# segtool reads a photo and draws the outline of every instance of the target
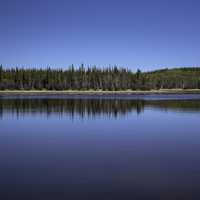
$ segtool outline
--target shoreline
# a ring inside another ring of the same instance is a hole
[[[127,95],[150,94],[200,94],[200,89],[162,89],[160,90],[150,90],[146,91],[138,90],[128,90],[116,91],[112,91],[92,90],[65,90],[61,91],[57,90],[0,90],[0,95],[37,95],[42,94],[47,95],[45,94],[53,95],[57,94],[58,95],[119,95],[124,94],[122,95]]]

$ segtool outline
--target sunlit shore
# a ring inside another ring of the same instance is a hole
[[[145,94],[179,94],[192,93],[197,94],[195,93],[200,93],[200,89],[161,89],[159,90],[128,90],[112,91],[94,90],[0,90],[0,94],[81,94],[96,94],[100,95],[107,94]]]

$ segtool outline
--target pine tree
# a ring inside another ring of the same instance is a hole
[[[0,83],[2,83],[3,77],[2,78],[3,74],[3,68],[1,64],[0,66]]]

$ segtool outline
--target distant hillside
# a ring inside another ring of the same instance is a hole
[[[200,89],[200,68],[183,68],[165,69],[157,70],[149,72],[142,72],[138,69],[136,73],[124,68],[113,67],[105,68],[95,68],[97,67],[85,68],[83,65],[76,69],[72,64],[67,70],[46,68],[47,69],[32,69],[16,68],[6,69],[0,66],[0,89],[3,90],[7,89],[14,90],[44,90],[42,89],[51,90],[111,90],[115,91],[120,90],[140,90],[163,89],[171,89],[175,88],[184,89]]]
[[[158,70],[150,72],[144,74],[147,80],[148,84],[150,84],[150,88],[165,88],[169,89],[174,88],[178,88],[189,89],[200,88],[200,68],[196,68],[182,68],[166,69]]]

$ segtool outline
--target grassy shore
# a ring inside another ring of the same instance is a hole
[[[22,95],[29,94],[69,94],[67,95],[74,94],[83,94],[93,95],[98,94],[96,95],[113,94],[123,94],[127,95],[132,94],[200,94],[200,89],[161,89],[159,90],[151,90],[147,91],[137,90],[131,90],[115,91],[111,91],[93,90],[65,90],[61,91],[53,90],[0,90],[0,94],[24,94]]]

